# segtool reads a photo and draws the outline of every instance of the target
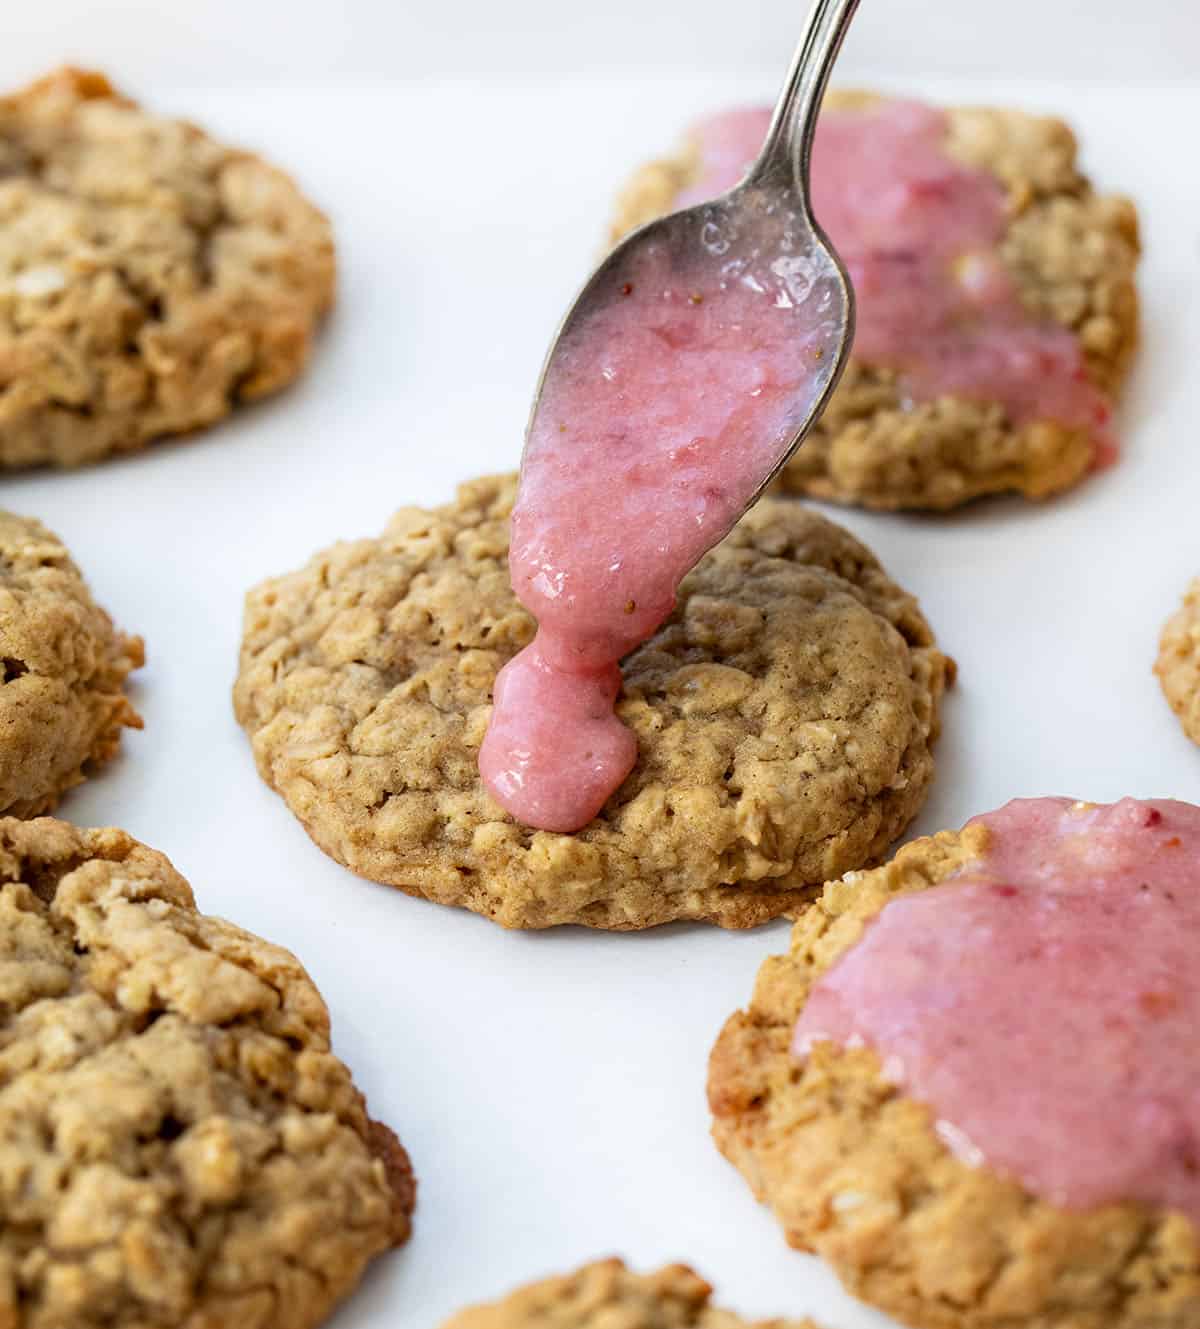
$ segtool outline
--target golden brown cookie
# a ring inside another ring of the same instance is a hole
[[[820,498],[881,509],[948,509],[985,494],[1016,491],[1031,499],[1043,499],[1076,483],[1095,463],[1093,442],[1085,433],[1048,420],[1016,425],[1000,404],[947,396],[916,402],[905,400],[894,371],[853,357],[823,416],[782,475],[783,488]],[[990,172],[1005,186],[1011,220],[999,251],[1030,310],[1072,330],[1081,342],[1088,373],[1105,393],[1115,397],[1125,378],[1138,338],[1138,307],[1134,275],[1140,247],[1135,207],[1123,197],[1097,194],[1076,166],[1076,138],[1061,120],[1007,110],[956,107],[948,112],[949,152],[964,163]],[[612,230],[613,239],[669,210],[679,193],[696,179],[701,164],[695,145],[686,145],[671,157],[643,167],[620,194]],[[828,102],[837,109],[852,109],[878,99],[864,93],[834,92]]]
[[[875,1052],[818,1042],[803,1063],[790,1051],[793,1029],[813,985],[855,941],[887,900],[934,886],[986,851],[989,831],[977,823],[961,831],[913,841],[885,866],[834,880],[794,927],[789,954],[768,959],[760,970],[751,1006],[729,1019],[711,1055],[708,1088],[716,1142],[778,1218],[791,1245],[827,1259],[851,1292],[919,1329],[1193,1329],[1200,1321],[1200,1237],[1184,1217],[1121,1204],[1084,1212],[1060,1209],[985,1167],[972,1167],[955,1157],[935,1133],[929,1110],[887,1082]]]
[[[513,596],[506,562],[515,477],[493,477],[463,485],[454,504],[432,511],[401,509],[380,538],[335,546],[295,573],[265,583],[249,593],[235,705],[263,778],[281,793],[319,846],[359,874],[441,903],[468,907],[512,928],[575,924],[634,930],[677,919],[701,919],[729,927],[750,927],[801,905],[830,875],[877,859],[920,808],[934,771],[931,750],[948,666],[913,598],[891,582],[870,552],[839,527],[791,502],[763,500],[683,582],[675,614],[624,662],[624,688],[616,712],[638,737],[640,759],[595,821],[575,835],[533,831],[517,824],[485,792],[476,769],[497,671],[533,637],[535,623]]]
[[[0,512],[0,812],[32,817],[55,808],[61,794],[83,780],[86,774],[116,754],[123,726],[141,728],[141,720],[122,690],[127,675],[144,662],[142,640],[118,633],[106,612],[95,604],[81,574],[60,541],[36,520]]]
[[[611,1259],[590,1264],[569,1275],[552,1278],[519,1289],[497,1303],[471,1308],[452,1317],[442,1329],[815,1329],[811,1321],[781,1320],[751,1322],[709,1305],[713,1288],[689,1268],[681,1265],[668,1266],[650,1275],[637,1275],[627,1270],[621,1260]]]
[[[329,223],[285,175],[245,152],[219,145],[190,123],[154,116],[118,94],[101,74],[65,68],[0,101],[0,467],[74,466],[207,425],[227,415],[236,403],[274,392],[293,380],[305,366],[316,326],[334,297],[334,255]]]
[[[0,821],[0,901],[4,991],[0,1094],[0,1325],[49,1329],[311,1329],[353,1288],[370,1258],[407,1238],[415,1191],[407,1156],[390,1130],[371,1121],[348,1070],[330,1051],[328,1010],[293,955],[219,919],[198,914],[191,890],[166,859],[117,829],[85,831],[53,819]]]
[[[1166,624],[1161,635],[1155,670],[1164,694],[1188,736],[1196,743],[1200,743],[1200,577],[1191,583],[1186,592],[1181,606]]]

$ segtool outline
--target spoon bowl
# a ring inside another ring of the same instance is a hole
[[[784,435],[773,440],[773,463],[761,474],[741,512],[750,508],[799,447],[835,389],[849,357],[855,329],[854,291],[838,254],[813,215],[810,193],[810,162],[816,120],[833,64],[859,0],[814,0],[761,151],[738,186],[717,197],[647,223],[624,238],[592,273],[563,319],[542,367],[527,430],[526,454],[549,383],[586,337],[589,324],[637,292],[649,270],[655,296],[704,302],[718,292],[729,306],[727,324],[734,333],[750,297],[768,302],[793,324],[795,353],[806,380],[782,417]]]

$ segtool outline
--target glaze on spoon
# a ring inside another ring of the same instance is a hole
[[[650,224],[618,247],[583,289],[548,358],[528,434],[512,528],[510,567],[514,592],[540,622],[536,639],[496,677],[493,716],[479,758],[487,790],[517,819],[534,828],[574,832],[593,818],[635,764],[637,742],[612,711],[621,683],[619,659],[650,636],[672,611],[679,582],[704,553],[724,536],[794,450],[831,392],[844,363],[852,330],[852,300],[844,272],[813,222],[806,197],[812,128],[832,62],[857,0],[817,0],[762,151],[743,184],[720,199]]]

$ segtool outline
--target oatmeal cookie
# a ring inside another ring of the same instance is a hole
[[[1200,743],[1200,577],[1188,587],[1181,606],[1166,624],[1161,635],[1155,671],[1165,696],[1187,735],[1196,743]]]
[[[64,792],[82,781],[87,773],[117,753],[122,727],[141,728],[142,721],[122,690],[127,675],[144,662],[142,640],[117,633],[107,613],[95,604],[80,573],[60,541],[36,520],[0,512],[0,812],[29,817],[51,810]]]
[[[335,546],[295,573],[265,583],[248,594],[235,706],[263,778],[280,792],[320,847],[359,874],[443,904],[465,906],[512,928],[570,923],[629,930],[684,918],[746,928],[794,909],[832,875],[878,858],[920,808],[933,773],[931,749],[948,668],[915,601],[889,579],[871,553],[840,528],[791,502],[761,501],[682,583],[675,612],[650,640],[627,657],[617,713],[638,737],[639,762],[596,819],[576,835],[534,831],[515,823],[482,787],[477,765],[497,672],[534,634],[535,624],[511,591],[506,555],[515,476],[466,483],[454,503],[433,511],[401,509],[380,538]]]
[[[895,370],[853,357],[823,416],[781,476],[783,488],[818,498],[882,509],[949,509],[982,495],[1011,491],[1039,500],[1074,485],[1097,463],[1096,448],[1089,432],[1045,420],[1015,422],[1000,403],[944,394],[925,401],[908,400]],[[1005,189],[1009,222],[998,253],[1029,310],[1070,330],[1079,340],[1089,378],[1110,400],[1119,393],[1138,339],[1138,306],[1134,277],[1139,251],[1138,222],[1133,205],[1123,197],[1097,194],[1078,168],[1075,136],[1063,121],[1010,110],[959,107],[948,111],[948,152],[956,161],[991,173]],[[695,142],[668,158],[644,166],[620,194],[612,230],[613,240],[670,209],[678,196],[698,179],[702,164]],[[879,101],[868,93],[833,92],[827,102],[833,109],[852,110]]]
[[[224,921],[197,913],[191,889],[164,857],[116,829],[84,831],[59,821],[0,819],[0,898],[4,943],[3,1072],[0,1085],[0,1323],[32,1329],[311,1329],[354,1287],[370,1258],[407,1238],[415,1188],[406,1154],[390,1131],[371,1120],[346,1068],[330,1051],[328,1011],[294,956]]]
[[[220,145],[190,124],[153,115],[117,93],[101,74],[65,68],[0,101],[0,467],[74,466],[144,446],[154,439],[207,426],[228,414],[235,404],[276,391],[295,379],[305,366],[316,326],[334,297],[334,255],[329,223],[285,175],[248,153]]]
[[[817,1041],[803,1061],[792,1052],[793,1030],[815,984],[862,936],[866,926],[891,899],[927,890],[980,860],[989,848],[989,829],[975,822],[960,831],[913,841],[884,866],[833,881],[794,927],[789,954],[768,959],[760,970],[751,1006],[728,1020],[711,1055],[708,1089],[715,1141],[778,1218],[791,1245],[826,1258],[852,1293],[919,1329],[1191,1329],[1200,1322],[1200,1237],[1186,1217],[1129,1203],[1068,1212],[984,1165],[972,1165],[950,1151],[946,1126],[935,1131],[930,1109],[897,1089],[872,1048]]]
[[[637,1275],[627,1270],[621,1260],[611,1259],[590,1264],[569,1275],[552,1278],[519,1289],[497,1303],[475,1307],[455,1315],[442,1329],[609,1329],[740,1329],[816,1329],[812,1322],[778,1319],[751,1323],[731,1313],[710,1306],[712,1288],[688,1266],[670,1265],[650,1275]]]

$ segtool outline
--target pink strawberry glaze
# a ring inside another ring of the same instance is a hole
[[[559,343],[527,442],[512,527],[510,570],[515,593],[539,621],[538,637],[497,676],[493,717],[480,753],[480,773],[493,796],[521,822],[540,829],[572,832],[591,820],[635,764],[637,742],[613,713],[622,656],[647,639],[672,611],[680,579],[731,527],[812,409],[825,326],[800,273],[787,266],[761,271],[703,253],[674,257],[653,242],[633,247],[615,297]]]
[[[1200,808],[1179,801],[1123,802],[1092,807],[1046,798],[1017,801],[978,819],[992,834],[985,856],[937,887],[887,903],[851,949],[816,983],[796,1027],[792,1050],[801,1058],[819,1040],[853,1046],[859,1039],[878,1053],[889,1079],[933,1110],[942,1140],[969,1164],[987,1163],[1052,1203],[1079,1210],[1124,1201],[1181,1212],[1200,1225],[1200,964]]]
[[[991,174],[955,163],[942,149],[947,126],[943,112],[915,102],[889,101],[865,110],[823,112],[814,147],[812,182],[815,214],[833,241],[850,274],[857,297],[856,352],[866,361],[902,371],[908,395],[920,401],[947,395],[1000,402],[1018,424],[1044,419],[1091,431],[1098,460],[1112,460],[1116,451],[1106,428],[1111,412],[1109,401],[1089,380],[1077,338],[1061,325],[1033,318],[1022,305],[1013,281],[996,254],[1007,223],[1004,193]],[[710,198],[735,184],[762,145],[771,111],[756,108],[730,111],[702,121],[694,130],[702,157],[702,176],[678,200],[679,207]]]
[[[778,272],[743,271],[728,280],[729,263],[679,263],[660,251],[643,251],[629,274],[629,294],[589,322],[556,360],[526,451],[509,555],[514,590],[540,622],[538,638],[497,677],[495,712],[479,757],[485,786],[518,820],[546,830],[571,831],[587,824],[628,773],[636,757],[635,741],[612,714],[622,656],[647,638],[670,612],[681,576],[725,533],[780,455],[781,446],[814,399],[810,354],[820,343],[813,311]],[[1016,420],[1048,418],[1094,429],[1099,447],[1109,406],[1087,381],[1078,345],[1068,331],[1030,319],[994,252],[1005,223],[1004,197],[992,176],[957,165],[943,153],[944,116],[918,104],[892,102],[868,112],[826,114],[818,134],[814,179],[816,211],[848,264],[859,297],[857,348],[865,358],[900,369],[914,398],[950,392],[1002,401]],[[702,181],[679,203],[698,201],[734,184],[762,139],[769,115],[751,110],[715,117],[697,129],[706,165]]]

